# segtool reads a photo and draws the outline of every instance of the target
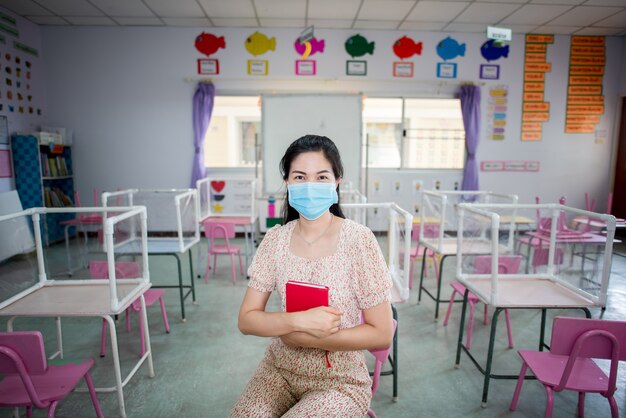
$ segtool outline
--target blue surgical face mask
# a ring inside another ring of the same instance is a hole
[[[326,183],[314,182],[306,182],[288,185],[288,203],[305,218],[309,220],[316,220],[334,204],[339,202],[335,182]]]

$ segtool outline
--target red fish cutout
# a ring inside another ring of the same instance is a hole
[[[195,44],[196,49],[203,54],[209,56],[217,52],[219,48],[226,48],[225,40],[223,36],[219,37],[219,38],[212,34],[203,32],[196,37]]]
[[[219,193],[220,192],[224,189],[225,185],[225,181],[211,181],[211,186],[213,189],[214,190]]]
[[[423,45],[421,41],[416,43],[413,39],[406,36],[404,36],[395,41],[393,48],[394,53],[401,59],[408,58],[415,54],[421,55]]]

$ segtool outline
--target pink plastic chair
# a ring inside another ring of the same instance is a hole
[[[608,399],[613,418],[618,418],[618,409],[614,397],[619,361],[626,361],[626,322],[578,318],[555,317],[553,323],[550,352],[519,350],[523,362],[510,407],[511,412],[516,409],[519,396],[524,380],[527,368],[529,368],[539,381],[543,384],[547,394],[547,403],[544,417],[551,418],[554,400],[553,392],[565,390],[578,391],[578,416],[584,418],[585,393],[598,393]],[[594,363],[593,359],[610,359],[610,371],[608,376]]]
[[[42,334],[36,330],[28,332],[0,332],[0,373],[6,375],[0,383],[0,406],[11,408],[26,407],[26,417],[31,418],[33,407],[43,409],[48,408],[48,418],[54,417],[55,410],[59,402],[65,398],[78,384],[84,376],[97,417],[102,418],[103,414],[89,372],[94,363],[94,359],[65,359],[61,364],[47,364]]]
[[[159,300],[166,333],[170,332],[169,324],[163,298],[165,291],[158,289],[149,289],[144,294],[146,307],[154,305]],[[116,262],[116,278],[138,278],[141,274],[139,264],[135,262]],[[108,279],[108,263],[105,261],[98,261],[90,260],[89,265],[90,275],[92,279]],[[127,331],[130,332],[130,321],[129,310],[133,310],[139,313],[141,310],[141,303],[139,299],[135,299],[126,311],[126,323]],[[106,353],[106,339],[107,323],[104,319],[102,323],[101,346],[100,356],[104,357]],[[145,355],[145,344],[143,322],[139,314],[139,329],[141,345],[140,356]]]
[[[500,256],[498,259],[498,273],[505,274],[516,274],[519,270],[522,257],[518,256]],[[475,306],[479,301],[478,297],[471,292],[468,292],[468,301],[470,309],[466,341],[466,346],[469,350],[471,347],[473,323],[474,320]],[[476,256],[474,260],[474,274],[491,274],[491,256]],[[466,289],[460,282],[456,281],[450,284],[453,289],[443,325],[447,326],[454,302],[456,294],[463,296]],[[507,332],[509,348],[513,348],[513,340],[510,322],[510,317],[508,309],[504,309],[505,319],[507,327]],[[483,324],[488,324],[488,306],[484,305]]]
[[[376,349],[368,350],[376,359],[374,371],[372,379],[372,399],[378,389],[380,376],[383,364],[387,361],[390,352],[392,348],[391,344],[388,348]],[[372,418],[377,418],[374,412],[371,408],[367,410],[367,415]],[[393,318],[393,334],[395,335],[397,327],[397,321]]]
[[[210,259],[213,254],[213,268],[214,274],[216,269],[217,255],[230,255],[231,260],[232,282],[234,286],[236,282],[235,261],[234,256],[238,254],[241,275],[244,275],[241,254],[241,246],[230,244],[230,238],[235,238],[235,225],[231,223],[224,223],[213,220],[208,220],[203,223],[206,237],[210,240],[209,244],[207,262],[207,266],[205,274],[205,281],[208,285],[209,270],[211,269]],[[223,244],[216,243],[215,238],[224,240]]]
[[[418,244],[411,247],[410,257],[411,261],[409,281],[409,288],[412,289],[413,281],[414,262],[416,258],[421,257],[424,253],[424,246],[419,245],[420,224],[413,224],[412,231],[412,241]],[[439,233],[439,224],[425,224],[424,235],[425,237],[432,238],[437,237]],[[426,257],[430,258],[433,262],[435,271],[435,276],[437,280],[439,279],[438,264],[436,254],[428,248],[426,252]],[[425,278],[428,270],[427,267],[424,271]]]

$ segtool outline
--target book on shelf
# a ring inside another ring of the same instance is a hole
[[[44,203],[46,207],[72,207],[73,204],[70,198],[60,189],[55,187],[56,188],[44,187]]]
[[[320,306],[328,306],[329,300],[329,288],[326,286],[310,283],[289,280],[286,284],[286,312],[296,312],[308,310]]]
[[[50,172],[49,171],[50,176],[55,177],[59,176],[57,169],[55,158],[50,157],[46,160],[48,160],[48,164]]]

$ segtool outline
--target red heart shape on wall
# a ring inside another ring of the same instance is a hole
[[[225,185],[225,181],[211,181],[211,186],[215,191],[219,193],[220,192],[224,189]]]

